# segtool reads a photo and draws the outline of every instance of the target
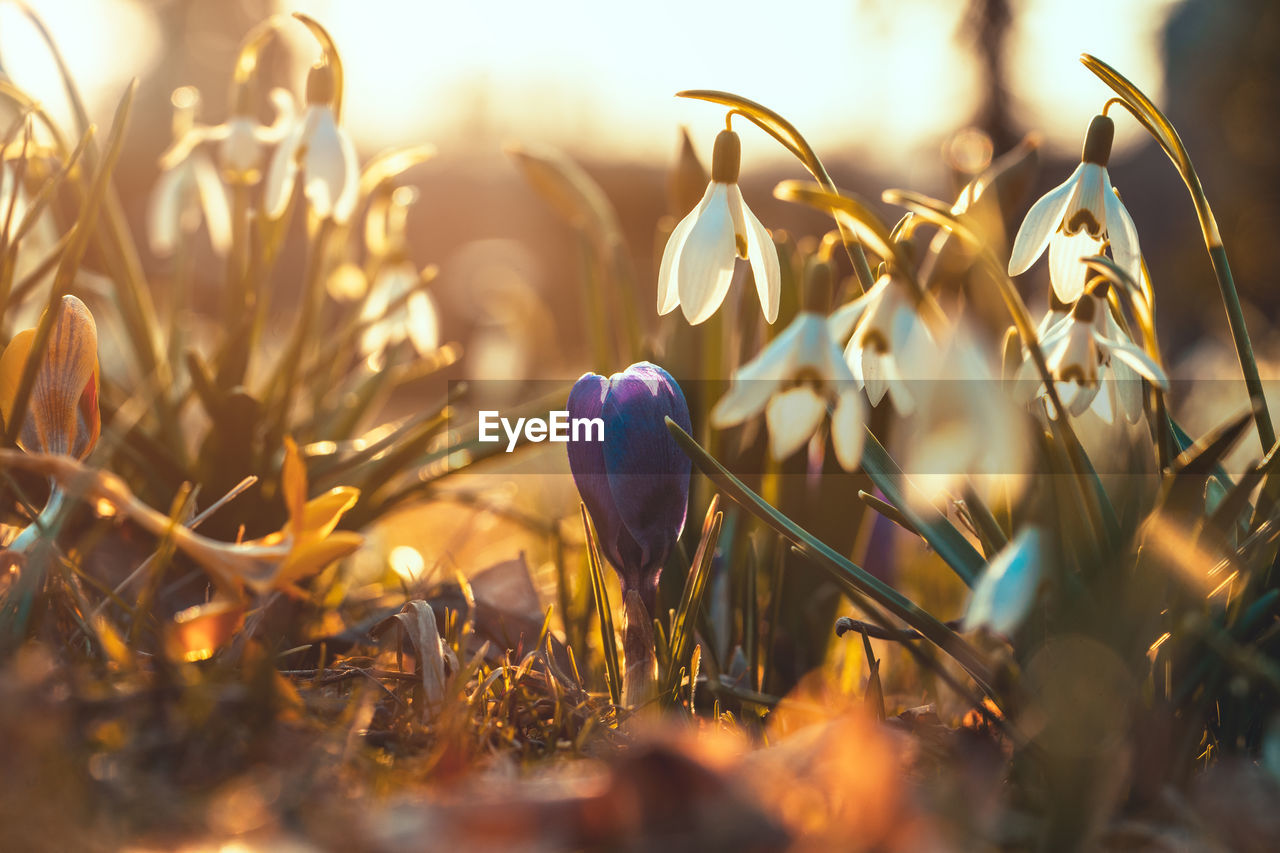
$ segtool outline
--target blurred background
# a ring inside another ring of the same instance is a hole
[[[720,88],[758,100],[789,118],[811,140],[839,185],[876,201],[885,186],[909,187],[941,198],[953,195],[964,170],[1010,148],[1030,130],[1043,135],[1041,166],[1027,204],[1074,168],[1084,128],[1111,93],[1076,61],[1087,50],[1121,70],[1165,108],[1183,136],[1214,205],[1266,375],[1275,377],[1277,288],[1273,284],[1280,259],[1280,155],[1274,143],[1280,115],[1280,9],[1265,0],[1221,4],[1203,0],[967,0],[799,0],[783,15],[772,2],[692,3],[667,0],[627,5],[568,0],[476,4],[381,0],[357,3],[334,0],[34,0],[102,125],[131,76],[142,84],[117,183],[140,235],[159,154],[171,143],[171,91],[189,84],[203,93],[201,122],[222,122],[237,45],[249,28],[273,12],[305,11],[329,27],[343,53],[347,72],[346,122],[364,160],[389,147],[431,142],[439,155],[410,174],[423,193],[408,221],[415,263],[440,265],[434,292],[441,308],[442,340],[461,342],[468,355],[458,370],[473,378],[572,378],[591,365],[582,328],[577,238],[523,182],[503,148],[510,143],[554,145],[583,165],[615,205],[639,279],[637,315],[654,331],[653,290],[662,237],[654,226],[673,211],[666,187],[684,126],[705,163],[724,114],[713,105],[673,97],[684,88]],[[1188,198],[1170,164],[1131,119],[1121,113],[1111,175],[1134,216],[1157,292],[1157,319],[1174,379],[1222,379],[1181,415],[1194,432],[1245,403],[1214,281]],[[823,217],[771,198],[775,182],[805,174],[770,138],[745,125],[742,185],[748,202],[765,224],[801,235],[826,229]],[[0,58],[5,72],[62,118],[70,115],[52,62],[26,20],[11,6],[0,6]],[[267,52],[267,77],[300,93],[315,45],[300,25],[281,48]],[[212,304],[221,281],[219,262],[194,267],[207,278],[195,302]],[[1048,272],[1043,262],[1024,277],[1031,305],[1043,305]],[[162,290],[170,264],[145,254],[150,279]],[[969,126],[983,135],[953,136]]]
[[[945,0],[800,0],[780,15],[778,4],[657,2],[627,5],[568,0],[474,4],[402,0],[269,2],[265,0],[35,0],[100,121],[105,122],[129,77],[139,76],[142,88],[119,185],[139,219],[156,174],[155,158],[169,142],[171,90],[193,84],[204,94],[203,122],[223,121],[232,60],[243,33],[271,12],[305,11],[328,25],[344,54],[348,75],[347,122],[364,158],[390,146],[432,141],[440,155],[417,171],[423,194],[411,224],[417,261],[440,263],[445,335],[462,341],[491,319],[476,315],[475,278],[499,279],[548,311],[548,326],[530,339],[537,362],[575,375],[583,357],[562,300],[576,293],[564,283],[575,270],[563,260],[569,236],[518,178],[501,148],[510,141],[556,145],[585,165],[617,205],[646,297],[653,290],[654,223],[665,210],[664,175],[677,152],[679,128],[685,125],[704,160],[723,119],[719,108],[672,97],[681,88],[720,88],[745,95],[780,111],[809,137],[840,184],[874,198],[884,186],[906,186],[944,197],[953,190],[941,146],[953,132],[971,124],[990,134],[997,156],[1030,129],[1043,133],[1046,155],[1037,184],[1042,190],[1066,177],[1087,123],[1109,94],[1075,59],[1082,50],[1097,54],[1128,75],[1166,108],[1188,144],[1215,207],[1241,289],[1263,316],[1253,328],[1268,353],[1265,325],[1277,303],[1272,282],[1279,258],[1276,136],[1280,13],[1271,2],[980,0],[956,3]],[[1156,283],[1167,346],[1202,333],[1225,335],[1191,209],[1171,167],[1131,120],[1121,116],[1112,175],[1133,212]],[[817,221],[769,197],[774,181],[803,174],[772,141],[749,127],[743,134],[745,195],[766,224],[803,230]],[[52,64],[27,24],[12,7],[0,6],[0,58],[6,72],[60,116],[69,116]],[[294,28],[293,56],[273,54],[275,81],[299,89],[314,48],[301,26]]]

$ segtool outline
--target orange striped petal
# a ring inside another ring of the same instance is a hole
[[[101,423],[98,408],[98,373],[96,324],[87,306],[75,296],[64,295],[58,307],[58,316],[51,331],[48,346],[32,387],[26,415],[17,437],[18,446],[29,452],[46,452],[71,455],[82,460],[88,455],[99,438]],[[17,393],[35,335],[35,329],[18,333],[0,360],[0,404],[7,423],[13,412]]]

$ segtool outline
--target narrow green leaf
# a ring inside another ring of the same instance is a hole
[[[610,698],[613,704],[620,707],[622,703],[622,677],[617,654],[615,629],[595,533],[584,504],[579,504],[586,540],[586,550],[594,603],[597,611]]]
[[[959,663],[986,690],[992,682],[989,666],[966,641],[940,621],[888,585],[839,554],[770,505],[724,468],[669,417],[666,421],[669,431],[696,466],[726,494],[746,510],[786,537],[804,554],[829,573],[854,596],[866,597],[915,628],[924,636]]]
[[[689,648],[695,620],[700,611],[723,521],[723,514],[717,511],[719,495],[712,499],[705,519],[699,544],[690,568],[679,605],[673,618],[670,633],[671,660],[668,670],[668,682],[661,695],[672,695],[678,687],[680,672],[684,665]]]
[[[913,487],[906,476],[872,433],[868,431],[862,461],[863,469],[886,497],[890,505],[900,513],[910,527],[918,533],[969,587],[973,586],[985,563],[983,557],[955,527],[942,516],[927,521],[911,508]],[[916,503],[922,502],[924,498],[917,498]]]

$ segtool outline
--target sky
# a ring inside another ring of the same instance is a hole
[[[772,107],[799,127],[819,151],[836,146],[857,151],[875,167],[902,160],[903,154],[929,150],[971,115],[978,96],[976,71],[962,38],[964,3],[947,0],[795,0],[784,7],[777,2],[658,0],[629,4],[581,0],[452,2],[421,0],[294,0],[277,8],[310,13],[329,28],[344,55],[348,81],[347,122],[364,150],[433,140],[444,150],[465,140],[536,140],[579,153],[635,160],[670,159],[681,124],[708,145],[724,121],[721,108],[673,97],[682,88],[714,88],[735,92]],[[1157,36],[1172,0],[1030,0],[1014,2],[1019,10],[1010,59],[1013,100],[1023,122],[1044,131],[1050,148],[1075,149],[1089,119],[1109,94],[1079,63],[1078,54],[1089,50],[1119,68],[1158,100],[1163,96]],[[59,42],[96,115],[107,116],[130,76],[146,74],[161,50],[144,5],[124,0],[33,0]],[[14,79],[58,112],[61,100],[51,62],[11,4],[0,5],[0,57]],[[761,133],[744,134],[744,156],[778,156],[778,148]],[[1119,149],[1141,137],[1128,121],[1119,127]],[[304,52],[310,43],[300,25],[294,35]]]

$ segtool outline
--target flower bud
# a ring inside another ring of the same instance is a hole
[[[98,369],[96,324],[87,306],[75,296],[65,295],[54,309],[57,313],[30,394],[21,427],[15,431],[17,443],[24,451],[73,455],[79,459],[85,458],[97,442],[101,424],[98,402]],[[16,413],[17,393],[38,329],[29,329],[18,333],[0,356],[0,409],[7,429]]]
[[[603,421],[603,441],[589,431],[573,435],[568,445],[569,462],[575,483],[593,520],[605,555],[620,576],[624,598],[630,590],[637,593],[650,614],[654,612],[657,585],[662,566],[682,531],[686,515],[691,463],[668,432],[664,419],[669,417],[686,431],[691,431],[690,413],[680,387],[664,369],[644,361],[610,377],[587,372],[572,388],[567,405],[571,419],[598,418]]]

